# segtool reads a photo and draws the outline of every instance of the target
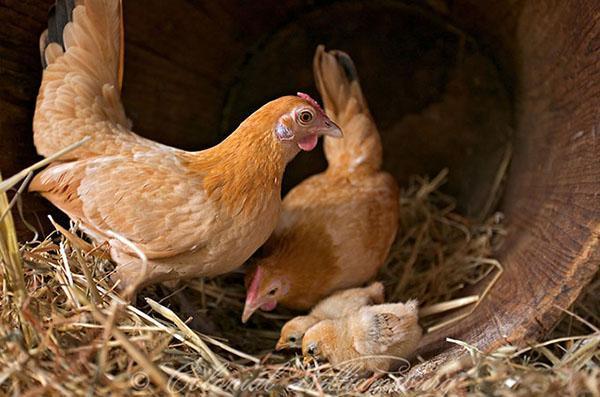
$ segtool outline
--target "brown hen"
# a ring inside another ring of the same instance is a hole
[[[34,141],[39,154],[46,156],[89,135],[92,139],[35,177],[30,190],[39,192],[76,221],[97,242],[108,241],[112,258],[118,264],[116,276],[123,287],[198,276],[213,276],[236,269],[269,237],[279,219],[281,181],[286,164],[301,150],[310,150],[315,147],[319,135],[341,136],[341,131],[308,95],[282,97],[266,104],[250,116],[226,139],[215,147],[197,152],[187,152],[151,141],[132,132],[120,98],[120,89],[123,66],[123,31],[122,6],[120,0],[61,0],[51,10],[48,30],[42,35],[40,43],[44,70],[34,118]]]
[[[256,309],[271,310],[279,303],[292,309],[309,309],[332,292],[361,285],[374,277],[386,260],[397,231],[399,207],[398,188],[393,176],[381,170],[382,148],[379,133],[370,113],[361,89],[353,62],[345,53],[338,51],[326,52],[320,45],[314,59],[314,72],[317,86],[323,98],[327,114],[344,129],[344,138],[337,141],[325,137],[324,148],[328,164],[327,171],[309,178],[293,189],[284,199],[282,215],[274,232],[264,247],[265,257],[258,260],[247,273],[247,296],[242,320],[246,321]]]

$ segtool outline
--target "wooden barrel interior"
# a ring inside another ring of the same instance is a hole
[[[162,142],[187,149],[200,149],[218,142],[253,109],[279,95],[305,91],[315,95],[310,64],[316,43],[345,50],[355,59],[372,111],[381,128],[386,152],[386,167],[403,183],[410,174],[434,174],[444,167],[451,169],[447,190],[459,198],[463,211],[475,215],[484,209],[493,179],[510,145],[513,155],[500,208],[506,215],[510,233],[500,257],[506,271],[483,304],[467,320],[426,338],[423,353],[447,352],[446,335],[467,341],[485,350],[508,342],[519,343],[542,336],[557,320],[561,307],[567,307],[591,278],[600,263],[600,93],[600,26],[597,22],[598,8],[594,0],[574,2],[522,0],[514,1],[439,0],[426,2],[380,0],[372,1],[304,1],[296,0],[248,2],[230,0],[218,2],[191,0],[125,0],[126,54],[124,104],[137,132]],[[41,71],[37,46],[39,33],[44,29],[49,0],[5,0],[0,11],[0,21],[4,27],[0,43],[0,169],[5,177],[14,173],[37,159],[32,143],[31,122]],[[286,174],[286,189],[326,166],[318,151],[298,158]],[[43,216],[51,206],[34,197],[26,197],[26,217]],[[456,89],[455,81],[473,85],[474,96]]]

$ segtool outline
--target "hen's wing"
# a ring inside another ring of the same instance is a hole
[[[120,97],[120,90],[123,68],[123,43],[122,6],[120,0],[58,0],[49,13],[49,28],[40,37],[40,48],[44,70],[34,117],[34,143],[39,154],[48,156],[88,135],[93,139],[82,147],[65,155],[62,160],[87,158],[91,156],[118,154],[124,151],[139,151],[158,146],[132,133]]]
[[[31,190],[38,191],[73,219],[78,220],[95,238],[109,240],[108,231],[118,233],[135,244],[150,258],[164,258],[199,248],[208,240],[208,233],[218,232],[215,222],[219,219],[219,225],[227,226],[227,222],[217,216],[217,212],[203,190],[201,177],[191,174],[184,169],[175,155],[167,153],[153,154],[138,154],[132,157],[114,156],[83,160],[57,165],[43,171],[32,181]],[[121,251],[132,252],[129,248],[115,240],[110,243]]]

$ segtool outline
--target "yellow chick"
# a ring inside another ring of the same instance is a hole
[[[375,375],[388,371],[402,362],[413,354],[417,347],[422,335],[422,330],[418,323],[418,303],[415,299],[404,303],[397,303],[366,306],[353,313],[341,318],[324,320],[311,327],[306,333],[302,341],[302,351],[304,356],[319,359],[326,359],[334,366],[347,363],[360,374],[371,373]]]
[[[363,288],[354,288],[340,291],[323,300],[315,306],[308,315],[295,317],[287,322],[282,328],[279,340],[276,345],[276,350],[281,350],[287,348],[301,348],[302,339],[306,331],[321,320],[339,318],[347,315],[359,309],[364,306],[383,303],[384,301],[384,285],[380,282],[374,282],[368,286]]]

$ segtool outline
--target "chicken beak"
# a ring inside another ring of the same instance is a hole
[[[245,304],[242,316],[242,323],[246,323],[252,315],[257,309],[257,307],[252,307],[252,305],[247,302]]]
[[[278,341],[275,347],[275,350],[278,351],[289,348],[289,344],[281,341]]]
[[[341,128],[335,123],[329,119],[327,119],[324,123],[324,128],[320,131],[322,135],[331,136],[329,137],[338,138],[342,138],[343,134]]]

